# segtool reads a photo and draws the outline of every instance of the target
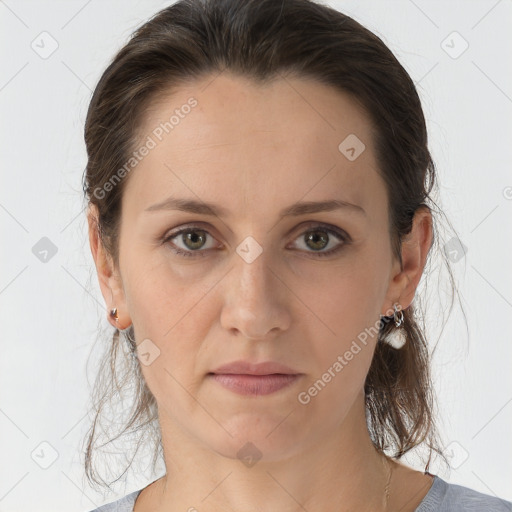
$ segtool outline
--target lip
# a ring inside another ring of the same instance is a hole
[[[241,395],[267,395],[278,391],[290,385],[299,379],[302,375],[291,368],[280,363],[269,361],[258,363],[252,363],[247,361],[239,360],[221,366],[207,375],[226,388]]]
[[[297,375],[300,373],[285,365],[272,361],[268,361],[257,363],[252,363],[248,361],[239,360],[221,366],[211,372],[215,374],[226,374],[249,375],[254,375],[259,376],[276,374],[291,375]]]
[[[278,391],[289,386],[300,378],[302,374],[276,374],[262,375],[240,374],[210,374],[209,376],[224,387],[232,391],[241,395],[267,395]]]

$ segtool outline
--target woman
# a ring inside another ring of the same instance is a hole
[[[423,444],[442,455],[436,436],[427,344],[412,301],[435,240],[432,191],[436,180],[420,101],[411,78],[380,39],[352,19],[328,7],[305,0],[187,0],[169,6],[140,28],[114,59],[98,83],[89,108],[85,130],[88,162],[83,184],[88,202],[89,238],[101,288],[115,333],[110,350],[114,364],[120,349],[132,355],[126,378],[135,378],[137,404],[127,426],[157,424],[156,445],[163,450],[166,474],[147,486],[97,510],[169,511],[208,511],[305,510],[309,512],[468,510],[512,510],[512,503],[452,484],[429,472],[430,455],[424,471],[414,470],[398,460],[408,451]],[[86,470],[91,482],[96,481],[92,462],[98,417],[106,402],[100,394],[99,410],[86,447]]]

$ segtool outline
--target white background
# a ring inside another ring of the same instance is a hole
[[[150,483],[159,475],[135,475],[115,495],[99,496],[86,486],[78,450],[86,430],[89,390],[85,365],[100,326],[110,332],[89,249],[81,191],[81,176],[86,163],[83,128],[87,106],[94,86],[115,52],[126,42],[132,31],[169,1],[24,1],[0,0],[1,68],[0,78],[1,152],[0,224],[2,231],[0,290],[1,357],[0,362],[0,511],[85,511]],[[465,257],[453,265],[469,322],[469,339],[458,308],[452,313],[438,344],[433,367],[443,440],[456,466],[449,474],[439,473],[446,480],[512,501],[512,342],[509,322],[512,317],[512,154],[512,97],[511,68],[512,3],[507,0],[454,1],[398,0],[324,2],[349,14],[383,38],[417,83],[430,133],[430,145],[441,183],[440,201],[467,250]],[[45,60],[30,47],[44,30],[58,42],[58,49]],[[31,250],[42,237],[50,238],[58,252],[44,264]],[[51,457],[52,449],[42,441],[50,444],[59,458],[45,470],[32,459],[34,449],[42,461]],[[470,44],[458,58],[449,56],[462,47],[455,30]],[[90,383],[94,377],[94,366],[88,370]]]

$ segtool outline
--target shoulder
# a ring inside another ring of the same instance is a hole
[[[435,476],[432,486],[427,494],[415,512],[508,512],[512,512],[512,502],[479,492],[464,486],[449,483],[438,476]]]
[[[109,503],[103,505],[89,512],[132,512],[133,510],[136,499],[142,490],[140,489],[129,494],[116,501]]]

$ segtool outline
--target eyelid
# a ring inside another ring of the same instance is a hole
[[[302,233],[309,230],[318,229],[324,229],[333,232],[339,236],[344,238],[348,240],[352,240],[346,231],[341,228],[331,224],[325,222],[317,221],[309,221],[300,224],[296,229]],[[292,234],[295,230],[295,227],[291,232]]]
[[[211,231],[213,230],[211,224],[199,222],[193,222],[184,224],[170,230],[165,233],[162,238],[162,242],[164,242],[170,238],[172,238],[187,231],[191,230],[195,230],[195,229],[204,231],[214,238],[217,238],[212,235]]]

